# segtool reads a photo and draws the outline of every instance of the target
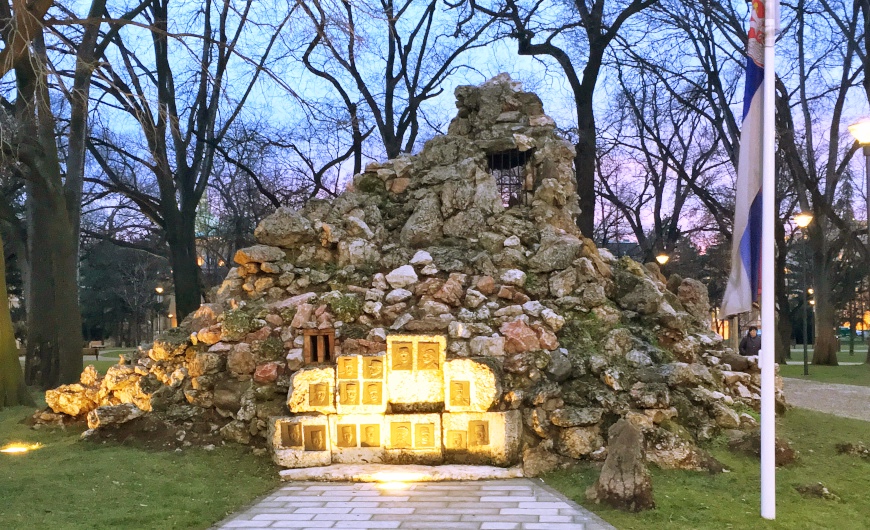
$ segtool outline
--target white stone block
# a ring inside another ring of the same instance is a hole
[[[445,410],[449,412],[486,412],[499,398],[502,392],[500,381],[492,367],[485,363],[472,359],[453,359],[446,362],[444,366]]]
[[[519,462],[522,428],[520,410],[513,410],[504,412],[477,412],[443,413],[442,418],[442,431],[445,459],[448,463],[508,466]]]
[[[334,395],[336,373],[334,367],[319,367],[315,368],[307,368],[297,371],[291,379],[291,385],[288,395],[288,407],[292,413],[315,412],[327,414],[336,412]]]
[[[441,433],[441,415],[436,413],[428,414],[393,414],[384,416],[384,439],[385,451],[384,462],[396,464],[427,464],[431,465],[440,464],[443,460]]]
[[[386,412],[387,406],[387,390],[385,382],[386,357],[382,355],[367,356],[359,355],[343,355],[337,357],[335,393],[336,410],[338,414],[382,414]]]
[[[338,414],[329,416],[330,432],[332,451],[332,461],[336,463],[383,463],[384,451],[384,415]]]
[[[446,357],[446,337],[439,335],[393,335],[387,337],[387,359],[386,363],[387,379],[387,398],[396,410],[410,412],[431,411],[444,401],[443,368]]]
[[[330,465],[332,461],[332,456],[329,432],[329,422],[326,415],[300,415],[292,417],[279,417],[271,419],[268,430],[267,439],[272,450],[273,461],[280,466],[290,468],[304,468]]]

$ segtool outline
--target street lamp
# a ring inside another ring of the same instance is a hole
[[[669,256],[665,253],[663,252],[658,254],[655,258],[659,265],[664,266],[669,260]]]
[[[801,230],[803,238],[802,250],[803,258],[803,316],[803,346],[804,368],[804,376],[809,375],[808,370],[808,344],[807,346],[808,334],[807,324],[808,318],[808,304],[807,295],[812,293],[812,289],[807,290],[807,272],[806,237],[805,228],[812,222],[813,216],[811,212],[801,212],[794,217],[795,222]]]
[[[870,118],[865,118],[848,127],[850,133],[863,148],[863,152],[865,158],[866,204],[866,213],[868,236],[868,244],[870,244]]]

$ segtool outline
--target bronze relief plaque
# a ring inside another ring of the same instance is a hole
[[[357,379],[358,375],[358,361],[357,357],[339,357],[337,364],[338,379]]]
[[[364,382],[363,405],[380,405],[382,402],[382,382]]]
[[[418,343],[417,370],[440,370],[440,365],[439,361],[440,357],[439,353],[440,347],[439,343],[423,342]]]
[[[469,421],[468,438],[469,436],[468,445],[471,446],[485,446],[489,445],[489,438],[488,421]]]
[[[302,430],[302,425],[297,423],[281,423],[281,445],[284,447],[303,447]]]
[[[450,381],[450,405],[455,406],[470,406],[470,381]]]
[[[465,431],[452,430],[447,432],[447,437],[446,444],[448,449],[461,450],[467,449],[467,432]]]
[[[434,424],[418,424],[414,427],[416,428],[415,437],[415,448],[435,448],[434,431]]]
[[[339,388],[339,394],[340,404],[345,405],[359,405],[359,384],[356,382],[341,382]]]
[[[409,342],[398,342],[393,344],[392,355],[392,370],[407,370],[409,371],[413,369],[413,345]]]
[[[374,424],[365,424],[360,426],[361,440],[361,447],[380,447],[380,425]]]
[[[391,432],[391,448],[410,448],[412,444],[411,435],[411,422],[395,422],[390,424]]]
[[[310,406],[330,406],[329,396],[330,398],[329,385],[326,383],[318,383],[314,384],[310,384],[308,397]]]
[[[326,426],[320,425],[322,426],[305,426],[304,430],[305,436],[305,444],[304,446],[306,451],[322,451],[326,450]]]
[[[375,358],[364,358],[363,363],[363,375],[365,379],[383,379],[383,359],[379,357]]]
[[[337,433],[338,437],[337,442],[338,447],[343,447],[350,448],[357,447],[356,434],[356,425],[352,424],[337,424]]]

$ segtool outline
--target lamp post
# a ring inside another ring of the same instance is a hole
[[[803,242],[802,247],[803,275],[803,344],[804,376],[809,375],[808,370],[808,348],[807,343],[808,331],[807,327],[808,313],[808,304],[807,271],[806,238],[805,228],[812,222],[813,216],[810,212],[801,212],[793,218],[798,227],[801,228]]]
[[[162,286],[158,286],[154,289],[157,294],[157,301],[159,306],[160,306],[156,312],[156,334],[159,334],[161,331],[161,327],[160,323],[161,319],[160,310],[162,308],[163,296],[164,289]]]

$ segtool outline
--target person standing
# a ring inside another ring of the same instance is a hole
[[[754,356],[758,355],[761,348],[761,339],[758,335],[756,326],[751,326],[747,334],[741,341],[739,345],[739,353],[744,356]]]

